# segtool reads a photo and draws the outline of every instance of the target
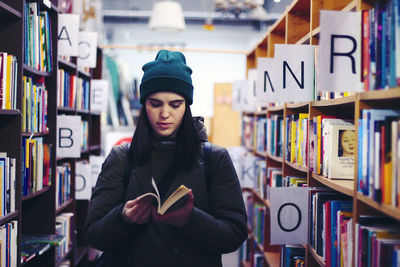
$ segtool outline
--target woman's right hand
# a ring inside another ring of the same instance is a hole
[[[133,200],[127,201],[124,206],[122,213],[122,217],[124,221],[129,223],[144,224],[147,222],[151,214],[152,208],[153,199],[150,197],[146,197],[139,199],[137,198]]]

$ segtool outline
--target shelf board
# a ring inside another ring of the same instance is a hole
[[[26,196],[22,196],[22,201],[26,201],[30,199],[34,198],[47,192],[50,191],[51,187],[49,186],[44,187],[42,190],[41,190],[34,193],[30,194]]]
[[[78,109],[77,112],[79,114],[90,114],[90,112],[91,111],[87,110]]]
[[[19,110],[15,109],[0,109],[0,115],[5,115],[16,116],[21,115],[21,112]]]
[[[251,262],[245,260],[241,260],[241,267],[251,267]]]
[[[15,219],[17,219],[17,218],[19,214],[19,212],[18,211],[14,211],[4,216],[0,217],[0,225],[2,225],[11,221]]]
[[[299,39],[296,43],[297,44],[307,44],[308,46],[310,38],[310,33],[307,33],[306,35]]]
[[[277,162],[282,163],[283,163],[283,157],[275,156],[268,153],[267,152],[267,157]]]
[[[268,112],[267,110],[263,110],[261,111],[256,112],[255,111],[254,116],[263,117],[261,116],[266,116]]]
[[[56,209],[56,215],[57,215],[62,212],[62,211],[68,207],[73,204],[74,200],[73,199],[69,199]]]
[[[278,252],[272,251],[271,252],[267,251],[269,252],[264,252],[264,258],[269,266],[280,266],[280,254],[278,250]]]
[[[308,168],[306,167],[300,166],[295,163],[292,163],[286,160],[285,159],[285,164],[291,167],[292,168],[302,172],[306,173],[308,172]]]
[[[251,190],[257,201],[262,202],[264,206],[269,207],[269,201],[265,200],[267,199],[262,198],[260,194],[259,193],[254,190],[256,189],[251,189]]]
[[[90,111],[91,116],[101,116],[101,112],[99,111]]]
[[[76,71],[76,64],[68,61],[64,59],[60,58],[58,58],[58,61],[59,67],[64,69],[65,68],[71,70]]]
[[[36,137],[45,136],[49,134],[49,131],[45,131],[47,132],[40,132],[36,133],[28,132],[22,132],[22,136],[25,137]]]
[[[50,77],[52,74],[52,72],[48,72],[37,70],[29,66],[24,63],[23,66],[24,74],[39,76],[46,77]]]
[[[58,108],[57,106],[57,111],[62,112],[71,113],[75,113],[76,111],[76,109],[74,108],[67,107],[63,107],[59,106]]]
[[[288,109],[308,109],[309,102],[300,102],[296,103],[287,103],[286,106]]]
[[[312,101],[312,106],[316,107],[333,106],[355,104],[356,99],[356,95],[352,95],[350,96],[349,96],[333,99],[326,100]]]
[[[400,88],[398,87],[396,88],[392,88],[384,90],[376,90],[362,93],[359,95],[359,99],[363,101],[364,100],[391,100],[396,99],[394,98],[400,99]]]
[[[0,0],[0,21],[9,21],[19,19],[23,18],[22,17],[22,13],[16,10]]]
[[[318,264],[321,267],[325,267],[325,262],[322,257],[317,254],[315,250],[311,246],[307,245],[308,249],[310,252],[310,253],[314,259]]]
[[[96,151],[101,149],[101,145],[91,145],[90,147],[90,151]]]
[[[369,197],[364,195],[360,192],[357,192],[357,199],[361,201],[371,207],[389,216],[398,220],[400,220],[400,210],[398,207],[394,207],[390,205],[383,203],[379,203],[375,201]]]
[[[268,112],[275,112],[273,113],[281,112],[283,113],[284,108],[284,104],[280,104],[282,105],[272,106],[274,107],[268,107]]]
[[[356,0],[354,0],[351,2],[340,11],[344,11],[347,12],[350,11],[357,11],[357,3],[358,1]]]
[[[85,154],[90,152],[92,150],[90,149],[83,149],[85,150],[81,150],[81,154]]]
[[[88,252],[88,247],[86,246],[78,246],[76,249],[75,253],[74,262],[74,266],[77,266],[82,260]]]
[[[261,157],[266,157],[267,153],[266,155],[266,152],[255,151],[255,155]]]
[[[311,35],[314,37],[318,38],[319,36],[320,30],[320,26],[316,27],[316,28],[312,30]]]
[[[341,180],[329,179],[323,176],[312,173],[312,177],[316,180],[333,189],[337,191],[347,195],[353,197],[354,191],[354,180]]]
[[[80,76],[87,79],[91,79],[91,73],[89,72],[87,72],[83,70],[78,70],[78,76]]]

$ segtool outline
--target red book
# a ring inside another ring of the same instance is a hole
[[[364,91],[369,91],[370,83],[369,77],[370,71],[370,53],[369,49],[370,29],[369,12],[368,10],[364,10],[363,12],[362,10],[362,59],[361,57],[362,63],[362,72],[361,79],[364,83]]]
[[[331,211],[330,213],[331,207],[331,201],[327,201],[329,202],[324,203],[325,209],[324,208],[325,214],[325,254],[324,252],[325,258],[325,266],[331,266]]]

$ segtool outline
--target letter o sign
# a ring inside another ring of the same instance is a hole
[[[296,204],[292,203],[286,203],[279,207],[279,208],[277,216],[278,224],[281,229],[286,232],[290,232],[294,231],[300,226],[302,218],[300,209]],[[288,227],[287,225],[283,225],[281,218],[282,214],[282,212],[291,212],[292,209],[294,208],[295,212],[297,212],[298,216],[298,218],[297,222],[294,227]],[[289,207],[294,207],[291,208]]]

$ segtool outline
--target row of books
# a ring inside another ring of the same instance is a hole
[[[309,169],[317,174],[323,175],[328,178],[335,179],[354,179],[354,156],[356,140],[355,128],[352,120],[345,120],[337,118],[333,116],[320,115],[315,117],[314,117],[310,123],[310,132],[309,137],[310,141],[309,162]]]
[[[352,239],[350,235],[342,235],[341,230],[341,224],[346,220],[351,219],[352,215],[352,199],[346,196],[332,191],[328,191],[324,188],[312,188],[310,191],[310,201],[311,205],[310,212],[310,229],[309,244],[315,251],[319,255],[323,258],[327,266],[341,266],[343,252],[343,251],[347,252],[352,249],[350,248],[347,242]],[[346,254],[346,260],[351,259],[351,255]]]
[[[399,50],[400,42],[400,11],[398,0],[391,0],[387,1],[376,1],[373,9],[363,11],[362,16],[362,79],[365,91],[395,87],[400,83],[400,54]]]
[[[31,77],[23,76],[22,117],[22,131],[35,133],[48,131],[47,121],[48,93],[45,84],[44,77],[39,78],[35,80]]]
[[[56,178],[55,179],[56,201],[56,208],[60,207],[63,204],[71,198],[71,178],[72,172],[71,163],[67,162],[57,166]]]
[[[280,266],[285,267],[301,267],[305,266],[305,249],[303,246],[297,245],[284,245],[279,249],[281,250],[280,257],[281,255],[280,262]]]
[[[362,118],[358,120],[358,137],[359,141],[358,152],[358,167],[357,171],[358,177],[358,191],[378,202],[382,202],[389,205],[398,206],[400,193],[399,190],[399,164],[400,156],[398,148],[400,144],[400,110],[382,109],[366,109],[362,111]]]
[[[17,243],[18,227],[18,223],[17,219],[0,226],[0,265],[6,267],[10,267],[17,266]]]
[[[285,128],[287,139],[286,137],[285,159],[290,162],[302,166],[307,167],[307,154],[308,120],[308,113],[298,113],[286,116],[285,120],[286,122],[286,130]]]
[[[283,144],[284,140],[283,135],[284,133],[283,116],[281,115],[274,114],[267,118],[266,132],[265,137],[266,135],[266,147],[265,151],[272,156],[283,157]]]
[[[81,120],[81,141],[82,139],[81,146],[81,150],[84,151],[89,149],[89,122],[84,120]]]
[[[62,236],[63,236],[63,238],[60,242],[56,248],[56,260],[59,261],[64,258],[67,253],[69,252],[72,247],[73,237],[73,227],[72,222],[74,214],[70,212],[66,213],[62,213],[56,217],[56,234]]]
[[[57,106],[62,107],[75,108],[76,106],[76,100],[77,94],[76,96],[77,88],[77,76],[74,74],[72,74],[67,71],[63,69],[59,69],[58,72],[58,85],[57,89],[58,91],[57,93],[58,97],[57,102]]]
[[[27,263],[36,257],[42,255],[48,251],[52,246],[59,246],[65,237],[63,235],[53,234],[37,234],[35,235],[22,235],[21,240],[21,264]],[[12,265],[15,266],[17,265]]]
[[[16,159],[8,157],[6,152],[0,152],[0,216],[4,216],[11,212],[15,211],[16,207],[15,208],[16,190]]]
[[[50,152],[50,146],[44,142],[44,137],[35,137],[33,138],[23,138],[22,143],[22,163],[22,195],[25,196],[36,192],[42,190],[44,186],[51,186],[51,175]]]
[[[12,55],[5,52],[0,52],[0,109],[16,109],[17,97],[17,85],[18,63],[16,57]]]
[[[242,123],[242,143],[245,148],[253,150],[255,140],[254,140],[256,135],[254,119],[252,116],[243,116]]]
[[[49,15],[47,11],[40,11],[40,4],[36,2],[25,2],[24,23],[24,52],[25,50],[24,59],[24,63],[29,66],[37,70],[49,72],[52,70],[51,59],[52,61],[51,33],[51,23]]]
[[[253,130],[255,133],[254,138],[255,138],[254,142],[256,151],[261,154],[266,152],[266,142],[267,138],[266,136],[267,130],[266,132],[267,124],[267,118],[263,117],[256,117],[255,119],[253,118],[254,123]]]
[[[89,110],[89,99],[90,85],[90,81],[88,80],[86,80],[80,77],[77,78],[76,91],[76,103],[75,105],[78,110]]]

